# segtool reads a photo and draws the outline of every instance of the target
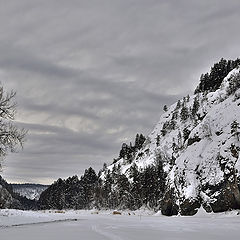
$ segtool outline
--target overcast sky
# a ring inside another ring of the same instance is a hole
[[[185,95],[192,92],[197,85],[200,74],[209,70],[212,64],[222,57],[234,59],[240,56],[240,0],[234,0],[124,0],[0,0],[0,80],[6,89],[13,89],[17,91],[18,112],[16,118],[17,124],[29,130],[24,150],[16,154],[9,154],[3,163],[3,175],[9,182],[26,182],[49,183],[60,177],[64,178],[76,174],[81,175],[85,168],[92,166],[97,170],[105,163],[111,163],[113,158],[118,156],[122,142],[132,140],[138,132],[146,135],[150,133],[159,118],[164,104],[168,105]]]

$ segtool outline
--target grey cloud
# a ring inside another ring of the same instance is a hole
[[[2,174],[11,181],[50,182],[57,178],[82,173],[84,169],[91,165],[98,170],[104,162],[110,163],[117,156],[122,141],[132,141],[137,132],[149,133],[158,119],[164,104],[169,105],[188,93],[193,91],[202,72],[208,71],[211,65],[222,57],[229,58],[239,57],[239,45],[240,35],[238,30],[240,2],[232,0],[228,1],[156,0],[105,0],[101,1],[73,0],[66,1],[60,0],[38,1],[22,0],[21,2],[0,0],[2,4],[0,11],[0,74],[3,85],[9,89],[14,88],[17,92],[18,114],[16,119],[19,125],[29,129],[28,140],[23,151],[16,154],[10,154],[4,162],[5,167]]]
[[[59,66],[45,59],[41,59],[40,57],[34,56],[34,54],[30,53],[24,49],[18,48],[13,45],[2,43],[0,44],[0,49],[1,53],[0,62],[1,68],[6,69],[9,71],[24,71],[30,73],[39,74],[50,77],[50,79],[53,75],[55,78],[71,78],[77,75],[77,71],[76,70],[61,66]]]

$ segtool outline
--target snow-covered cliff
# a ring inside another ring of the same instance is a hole
[[[162,213],[168,215],[178,214],[187,215],[192,215],[196,213],[198,208],[202,205],[206,211],[223,211],[240,207],[240,196],[238,182],[240,175],[240,128],[239,124],[240,120],[240,68],[235,68],[224,79],[219,89],[214,92],[203,92],[190,96],[185,97],[181,100],[169,107],[167,111],[161,116],[159,121],[145,142],[142,148],[136,153],[134,158],[131,162],[121,159],[116,163],[121,165],[121,172],[130,178],[130,169],[135,163],[140,169],[144,169],[148,165],[155,164],[156,160],[162,161],[166,176],[166,189],[161,204]],[[108,169],[112,169],[114,165],[110,165]]]

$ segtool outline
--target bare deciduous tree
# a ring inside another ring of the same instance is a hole
[[[6,156],[8,152],[16,152],[18,148],[18,147],[22,148],[27,131],[24,129],[19,129],[14,123],[14,118],[16,114],[16,102],[14,101],[16,94],[17,93],[13,91],[9,92],[5,92],[3,87],[1,85],[0,87],[0,157],[1,159]],[[0,166],[1,168],[1,163]]]

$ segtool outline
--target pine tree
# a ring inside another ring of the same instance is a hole
[[[187,107],[185,106],[183,106],[180,113],[181,119],[182,121],[186,121],[187,120],[189,116],[189,112]]]
[[[123,174],[121,174],[117,177],[117,181],[115,190],[118,196],[117,199],[118,203],[119,201],[120,206],[119,206],[121,209],[125,209],[129,207],[129,203],[130,197],[129,199],[130,193],[130,184],[127,177]]]
[[[167,133],[168,128],[169,130],[169,123],[170,125],[169,121],[166,121],[163,125],[161,132],[162,136],[165,136]]]
[[[140,134],[140,144],[142,148],[143,143],[145,142],[146,138],[143,134]]]
[[[178,118],[178,111],[176,110],[175,109],[172,115],[172,120],[177,120]]]
[[[160,135],[158,134],[156,139],[156,143],[157,147],[160,145]]]
[[[110,172],[110,171],[109,169],[105,177],[105,180],[102,187],[102,196],[103,200],[102,203],[103,207],[110,208],[112,204],[111,199],[112,187],[114,182]]]
[[[164,112],[167,112],[168,110],[167,104],[166,106],[165,104],[163,108]]]
[[[238,141],[239,141],[240,129],[239,122],[238,124],[237,120],[234,120],[231,125],[231,134],[234,136],[236,136]]]
[[[139,134],[141,135],[137,134],[135,142],[135,148],[137,149],[141,149],[143,144],[144,143],[146,139],[143,134]],[[137,137],[138,135],[138,139]]]
[[[192,114],[193,118],[196,114],[200,106],[199,100],[197,96],[194,98],[193,108],[192,106],[192,112],[191,110]]]
[[[86,169],[84,174],[81,178],[80,180],[84,190],[84,195],[85,199],[86,207],[87,208],[89,209],[92,205],[92,204],[94,197],[94,190],[96,185],[98,181],[98,178],[93,168],[89,167],[91,168]]]
[[[176,153],[178,149],[174,139],[173,138],[172,149],[173,153]]]
[[[139,134],[137,134],[135,138],[135,147],[138,148],[139,144]]]
[[[107,164],[105,163],[104,162],[102,170],[105,171],[107,168]]]
[[[157,157],[155,161],[155,180],[156,184],[155,193],[155,204],[156,208],[162,198],[165,191],[166,183],[166,175],[163,169],[163,162],[160,156]]]
[[[138,168],[135,162],[134,162],[129,169],[129,176],[130,178],[134,178],[138,173]]]
[[[168,127],[169,130],[175,130],[176,126],[176,121],[175,120],[171,120]]]
[[[184,142],[187,140],[191,132],[189,129],[185,128],[183,130],[183,134]]]
[[[187,106],[186,105],[186,97],[183,97],[182,106],[183,107]]]
[[[130,186],[131,204],[131,206],[130,208],[134,210],[140,208],[142,204],[141,196],[140,191],[141,186],[140,179],[140,175],[139,170],[136,164],[137,163],[133,163],[133,164],[130,168],[129,178],[130,177],[132,181],[132,184]]]
[[[183,145],[182,142],[182,135],[180,131],[179,131],[177,136],[177,140],[178,148],[181,149]]]
[[[122,149],[120,151],[119,158],[123,158],[125,160],[131,160],[132,154],[134,150],[131,148],[125,143],[122,144]]]
[[[175,110],[176,110],[180,109],[181,105],[181,101],[179,100],[178,100]]]

